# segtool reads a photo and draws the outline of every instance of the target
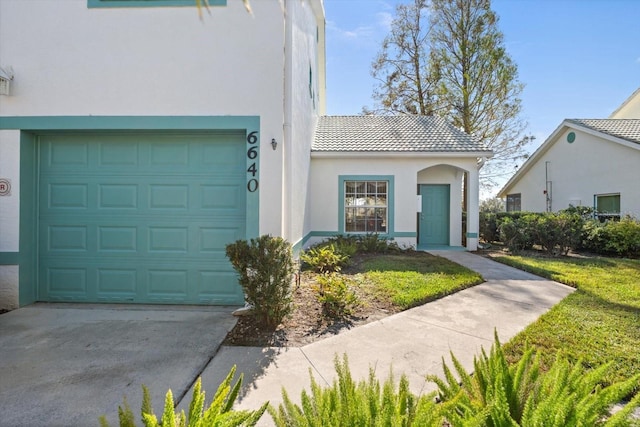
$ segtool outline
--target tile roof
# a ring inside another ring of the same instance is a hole
[[[567,119],[567,121],[576,124],[616,137],[640,144],[640,119]]]
[[[454,127],[441,118],[429,116],[414,116],[410,115],[392,116],[382,116],[363,115],[359,116],[320,116],[317,126],[312,151],[317,152],[485,152],[489,154],[490,150],[469,135]]]

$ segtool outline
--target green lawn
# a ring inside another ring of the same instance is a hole
[[[477,273],[443,258],[434,256],[423,252],[404,252],[396,254],[388,254],[367,258],[358,264],[355,270],[364,276],[363,284],[371,286],[372,292],[380,293],[390,298],[393,303],[403,309],[411,308],[442,297],[466,288],[483,282],[482,277]]]
[[[640,260],[631,260],[607,258],[592,258],[588,259],[566,258],[553,259],[516,256],[494,258],[498,261],[577,288],[576,292],[566,298],[504,346],[512,360],[518,358],[527,342],[542,350],[548,359],[553,358],[557,350],[561,350],[573,360],[581,359],[586,367],[598,366],[611,361],[614,365],[607,381],[616,381],[640,372]]]

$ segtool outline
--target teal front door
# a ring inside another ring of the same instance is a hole
[[[39,144],[38,219],[38,299],[42,301],[190,304],[242,304],[243,296],[236,275],[225,255],[225,244],[246,237],[246,203],[244,134],[58,134],[41,136]]]
[[[450,204],[450,185],[421,184],[418,189],[422,199],[422,211],[419,215],[419,228],[418,243],[423,246],[428,245],[450,245],[449,236]]]

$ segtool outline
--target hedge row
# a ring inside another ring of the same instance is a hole
[[[588,208],[572,208],[555,213],[509,212],[490,213],[480,212],[480,236],[486,242],[502,242],[513,252],[530,249],[536,244],[551,255],[566,255],[569,250],[584,250],[599,254],[630,257],[640,257],[640,221],[629,216],[617,221],[610,220],[601,222],[593,217],[592,210]]]

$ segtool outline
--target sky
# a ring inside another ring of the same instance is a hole
[[[492,8],[499,16],[499,29],[503,32],[506,50],[518,66],[519,79],[525,86],[522,95],[523,118],[528,124],[527,132],[536,138],[527,150],[532,152],[549,137],[565,118],[606,118],[640,86],[640,0],[492,0]],[[412,0],[324,0],[326,19],[327,91],[327,115],[347,115],[360,114],[363,106],[373,106],[371,96],[375,83],[370,73],[372,61],[380,49],[382,41],[389,31],[396,5]],[[490,194],[482,194],[481,198],[489,198],[501,188],[497,188]]]

